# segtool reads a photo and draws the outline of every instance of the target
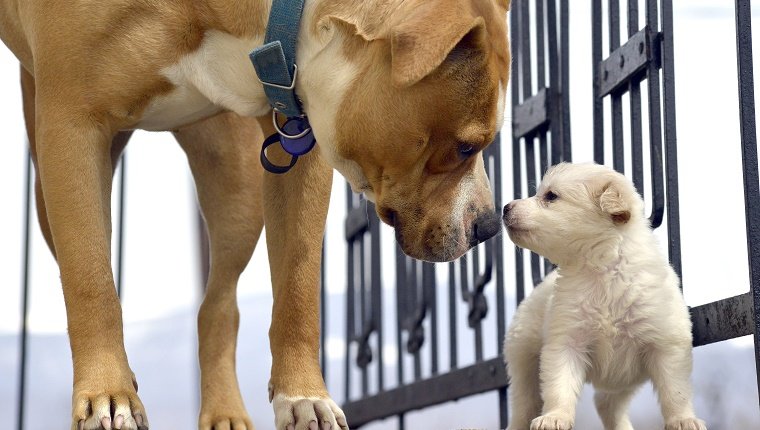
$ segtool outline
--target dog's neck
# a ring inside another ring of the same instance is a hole
[[[625,267],[639,263],[641,259],[657,258],[639,250],[653,247],[655,240],[653,234],[647,225],[638,220],[631,220],[639,225],[630,225],[623,229],[617,229],[607,235],[600,235],[597,240],[585,246],[581,249],[574,249],[565,254],[569,257],[565,260],[556,261],[560,273],[564,276],[581,275],[588,276],[589,275],[607,277],[611,275],[621,273]]]

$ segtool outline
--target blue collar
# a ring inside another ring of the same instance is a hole
[[[307,118],[301,106],[301,102],[295,93],[296,82],[298,75],[298,68],[295,62],[296,44],[305,0],[273,0],[263,45],[254,49],[249,56],[273,110],[273,122],[277,133],[265,140],[261,155],[261,162],[267,170],[274,173],[284,173],[292,167],[299,156],[308,152],[316,143]],[[278,166],[273,164],[266,158],[265,149],[269,146],[278,142],[293,157],[289,166]],[[288,118],[281,127],[277,120],[278,113]]]

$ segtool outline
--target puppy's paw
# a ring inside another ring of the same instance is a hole
[[[79,391],[75,390],[73,403],[74,407],[73,414],[72,430],[148,430],[148,423],[144,408],[132,386],[120,389],[110,390]]]
[[[671,419],[667,420],[665,430],[707,430],[705,422],[697,418],[693,417],[689,417],[687,418],[679,418]]]
[[[291,397],[279,394],[274,397],[272,401],[275,413],[276,430],[349,430],[345,415],[333,400],[328,397],[321,398]]]
[[[536,418],[531,422],[530,430],[569,430],[573,429],[574,420],[570,417],[554,413],[550,413]]]

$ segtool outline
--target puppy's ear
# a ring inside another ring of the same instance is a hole
[[[604,187],[599,199],[599,204],[601,208],[605,213],[609,214],[613,222],[618,225],[627,223],[630,219],[631,215],[631,208],[627,201],[622,194],[618,186],[611,182]]]
[[[392,76],[394,85],[401,88],[413,85],[434,71],[441,65],[452,50],[467,36],[472,34],[473,38],[468,39],[475,43],[485,38],[485,20],[481,17],[474,17],[457,2],[442,0],[426,0],[417,3],[408,16],[393,29],[391,34]]]

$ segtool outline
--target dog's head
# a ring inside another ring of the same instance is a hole
[[[304,101],[322,154],[349,182],[355,191],[364,193],[376,206],[379,218],[395,228],[398,241],[404,252],[412,257],[432,261],[445,261],[459,257],[474,245],[494,235],[500,229],[481,152],[492,142],[503,123],[505,93],[509,77],[510,59],[506,29],[507,0],[415,0],[411,1],[354,2],[352,7],[326,5],[316,11],[313,31],[324,43],[309,60],[309,70],[303,72]]]
[[[594,247],[620,236],[623,231],[633,225],[640,225],[643,218],[643,202],[633,185],[625,176],[605,166],[594,164],[574,164],[562,163],[548,170],[534,196],[510,202],[503,208],[503,220],[512,241],[519,246],[541,254],[559,266],[595,251]]]

